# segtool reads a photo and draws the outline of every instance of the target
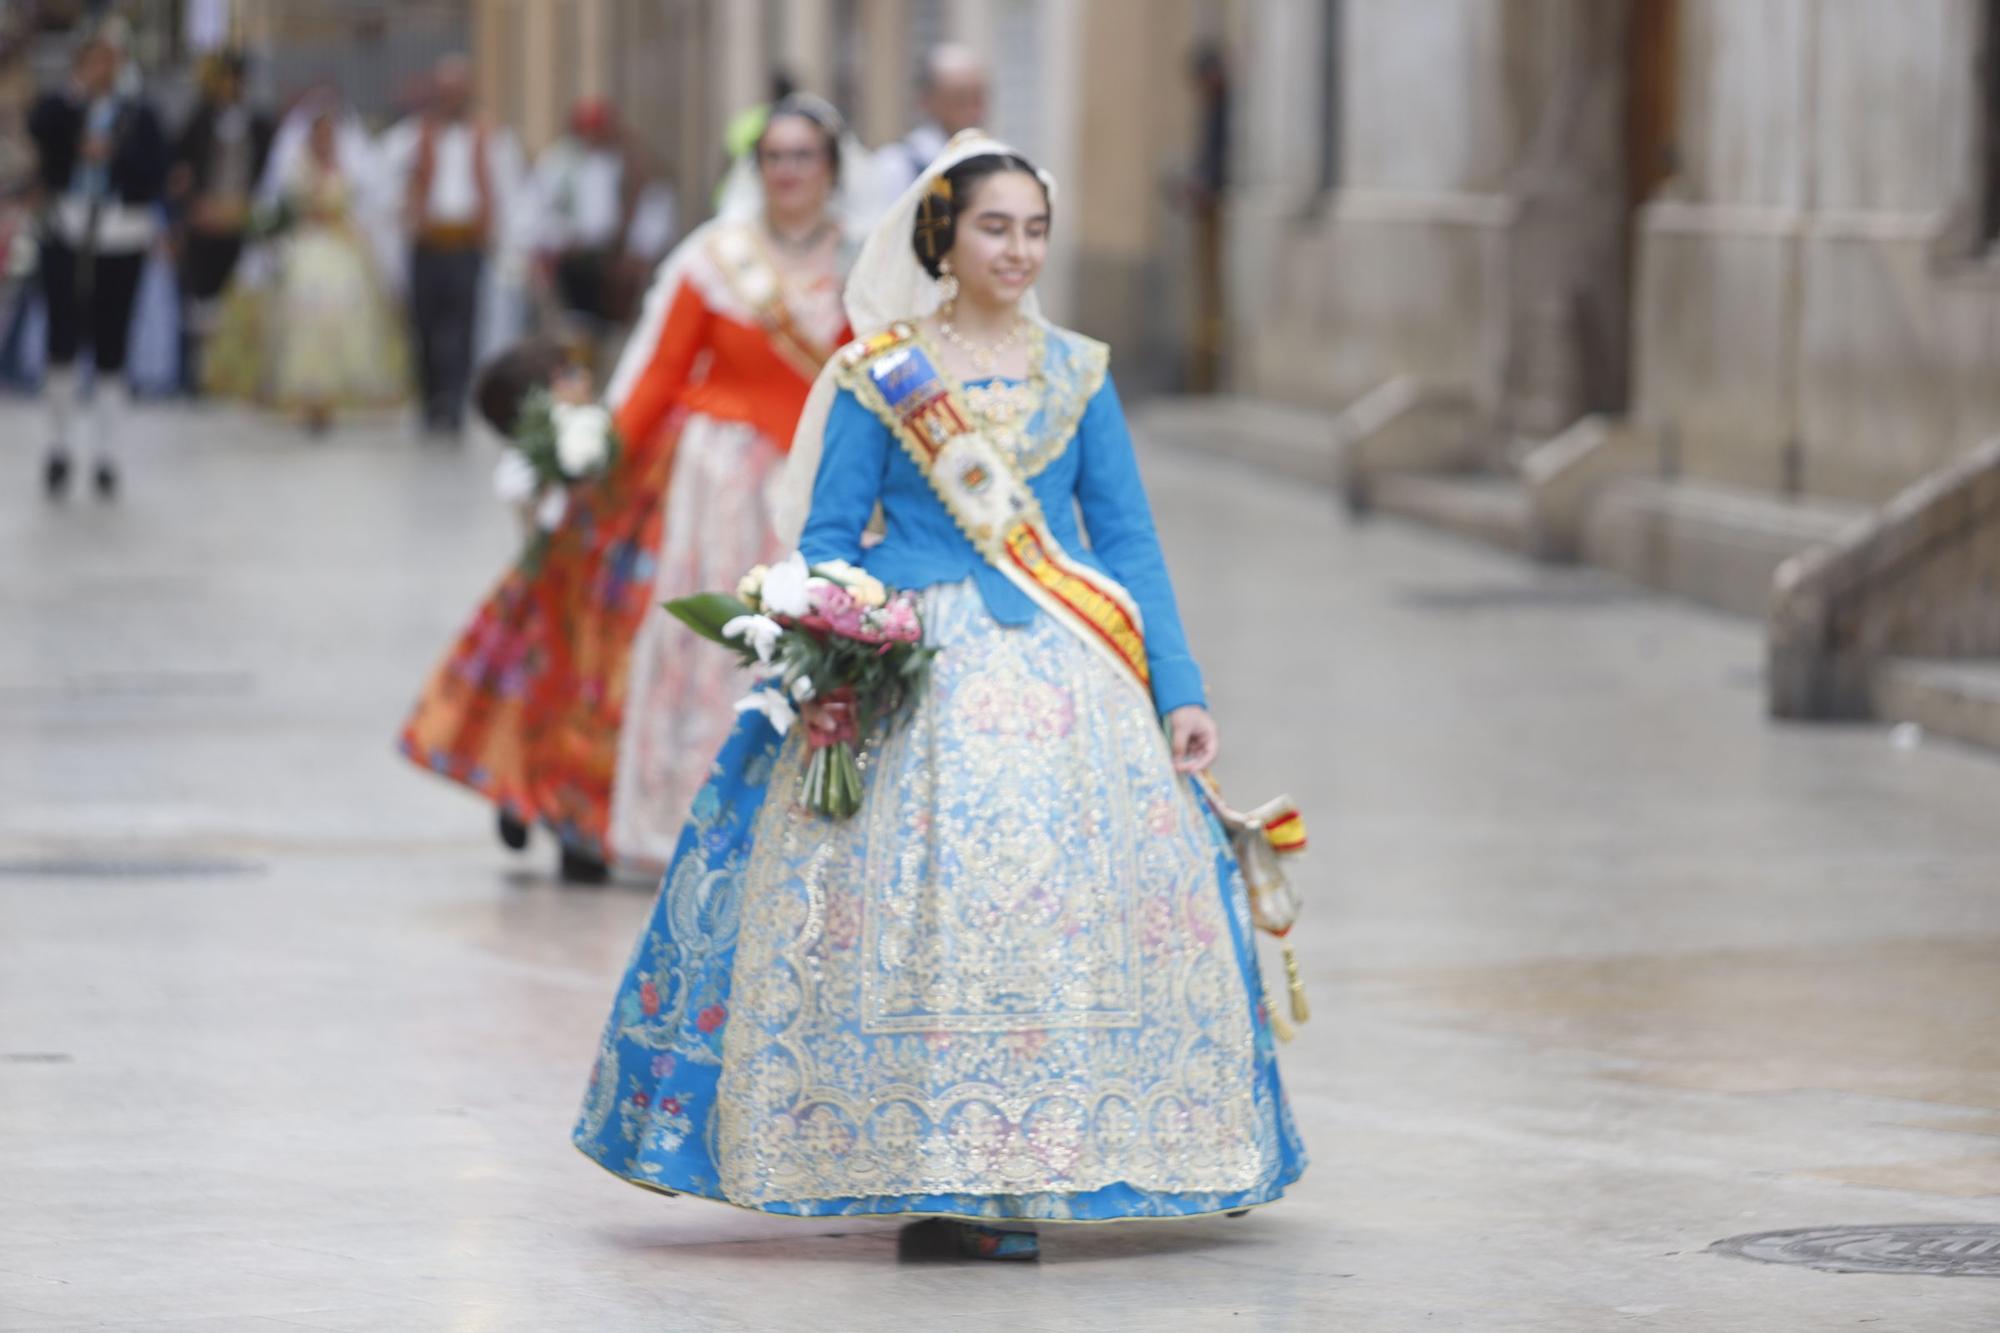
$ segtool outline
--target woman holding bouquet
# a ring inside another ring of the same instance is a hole
[[[870,335],[842,352],[816,388],[787,467],[787,496],[809,512],[800,545],[812,567],[842,572],[850,564],[916,599],[933,659],[900,716],[864,735],[862,792],[851,819],[819,814],[801,784],[823,732],[816,683],[788,735],[776,706],[746,711],[702,791],[610,1016],[574,1139],[585,1154],[632,1183],[789,1214],[939,1217],[968,1254],[1032,1258],[1035,1223],[1228,1213],[1276,1199],[1305,1166],[1280,1085],[1241,875],[1219,822],[1188,779],[1215,756],[1217,737],[1183,633],[1103,346],[1042,321],[1032,295],[1051,224],[1050,183],[1007,147],[965,135],[913,186],[868,240],[847,293],[851,322]],[[865,552],[860,536],[879,505],[886,535]]]
[[[818,369],[846,335],[839,294],[848,248],[841,123],[824,102],[797,96],[774,107],[750,158],[738,166],[720,218],[692,232],[663,264],[606,393],[621,447],[604,477],[577,486],[531,577],[511,576],[436,674],[403,736],[412,760],[476,789],[500,806],[502,838],[518,848],[536,822],[552,827],[561,842],[564,877],[600,881],[611,857],[664,865],[688,806],[726,734],[747,676],[658,609],[669,598],[734,581],[749,566],[776,554],[768,492]],[[479,625],[533,616],[547,641],[527,652],[518,634],[480,634]]]

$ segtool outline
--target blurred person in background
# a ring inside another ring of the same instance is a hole
[[[408,301],[414,334],[416,375],[423,426],[431,433],[457,436],[461,431],[476,347],[476,326],[489,255],[505,248],[523,189],[521,152],[511,133],[473,116],[472,68],[464,55],[443,57],[431,72],[429,104],[421,114],[397,124],[385,137],[382,152],[385,177],[401,202],[401,215],[409,246]]]
[[[817,98],[797,95],[774,106],[752,152],[732,170],[720,217],[692,232],[663,263],[605,394],[622,447],[608,475],[576,487],[533,575],[503,582],[432,677],[402,737],[403,750],[420,766],[470,786],[499,804],[502,841],[519,848],[537,822],[556,833],[566,880],[601,882],[613,857],[656,867],[669,857],[689,800],[704,779],[747,681],[725,654],[713,651],[661,608],[670,598],[734,583],[746,569],[777,554],[768,495],[815,374],[847,335],[839,290],[850,247],[842,164],[866,161],[832,108]],[[493,652],[489,645],[518,643],[544,633],[540,651]]]
[[[94,362],[91,401],[94,485],[100,497],[110,498],[117,490],[119,441],[129,400],[125,369],[135,301],[148,253],[160,233],[158,212],[170,164],[169,146],[154,108],[134,92],[121,90],[125,62],[121,25],[109,21],[86,34],[76,48],[67,84],[36,99],[27,122],[37,157],[37,183],[42,222],[39,263],[48,323],[48,370],[43,390],[52,436],[44,468],[44,486],[51,498],[66,494],[72,471],[72,430],[80,399],[77,358],[83,342],[90,343]]]
[[[531,510],[523,516],[529,544],[498,582],[430,678],[398,741],[402,753],[421,766],[469,787],[495,805],[499,838],[514,851],[527,847],[532,825],[545,824],[558,838],[563,879],[596,882],[606,877],[600,840],[572,827],[572,808],[595,803],[573,796],[554,724],[561,716],[560,692],[586,687],[573,668],[567,634],[574,617],[569,599],[579,595],[581,570],[590,569],[595,535],[585,525],[595,510],[564,495],[554,520],[545,523]],[[587,348],[555,337],[533,337],[507,349],[481,369],[473,399],[481,419],[504,440],[513,441],[526,426],[536,394],[546,395],[550,404],[586,405],[597,397]],[[522,486],[504,486],[502,498],[517,505],[539,499]],[[497,482],[506,476],[512,449],[503,458]],[[579,482],[572,492],[608,482]]]
[[[215,329],[221,297],[243,253],[254,195],[268,163],[275,127],[270,117],[246,105],[243,95],[247,63],[240,53],[224,51],[204,58],[197,76],[201,99],[178,139],[167,195],[179,207],[179,276],[182,301],[181,378],[185,392],[199,394],[201,349]]]
[[[953,136],[986,123],[989,99],[989,75],[984,61],[969,47],[947,43],[928,51],[919,75],[919,108],[924,119],[903,138],[876,151],[875,168],[884,203],[898,198],[944,150]]]
[[[641,152],[629,142],[609,105],[601,99],[585,99],[572,109],[567,133],[542,152],[529,179],[526,207],[538,283],[555,299],[563,313],[595,338],[629,321],[647,276],[665,256],[675,228],[675,202],[671,187],[652,170]]]
[[[283,161],[275,189],[279,213],[289,220],[276,242],[276,271],[262,348],[270,363],[264,380],[271,403],[300,414],[309,432],[326,431],[338,409],[390,405],[402,401],[408,372],[403,334],[376,273],[359,213],[370,163],[360,126],[332,98],[319,98],[301,110],[308,123],[304,141]]]

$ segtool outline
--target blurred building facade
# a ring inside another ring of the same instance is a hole
[[[1234,13],[1250,96],[1240,133],[1246,168],[1230,213],[1233,385],[1242,394],[1327,414],[1303,468],[1326,466],[1358,508],[1381,507],[1548,556],[1580,556],[1728,609],[1771,617],[1771,706],[1781,714],[1905,715],[2000,745],[2000,452],[1986,442],[2000,435],[2000,4],[1979,0],[1261,0]],[[1945,700],[1918,701],[1899,662],[1958,658]]]
[[[1196,104],[1185,70],[1189,49],[1243,7],[1213,0],[609,0],[469,0],[471,37],[484,101],[534,148],[556,133],[577,96],[608,95],[674,179],[682,200],[706,200],[721,174],[724,125],[742,108],[767,99],[775,70],[836,102],[869,147],[902,137],[915,122],[918,67],[924,52],[940,41],[962,41],[986,55],[994,71],[990,129],[1020,146],[1063,182],[1054,252],[1043,288],[1044,301],[1060,317],[1114,342],[1135,383],[1171,383],[1185,338],[1184,220],[1169,204],[1168,187],[1186,164]]]
[[[1384,0],[1268,1],[1255,7],[1247,52],[1257,96],[1245,131],[1251,177],[1235,202],[1238,387],[1337,408],[1400,372],[1464,388],[1494,431],[1546,437],[1585,411],[1626,410],[1672,437],[1684,473],[1762,489],[1880,501],[2000,428],[2000,389],[1989,370],[2000,347],[2000,268],[1987,261],[1994,233],[1985,128],[1996,92],[1985,54],[1994,6],[1975,0],[1444,0],[1417,6]]]

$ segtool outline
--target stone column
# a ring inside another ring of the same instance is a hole
[[[764,100],[768,94],[768,73],[765,62],[763,5],[745,0],[734,0],[715,8],[716,66],[719,72],[716,88],[722,122],[747,107]]]
[[[516,38],[521,60],[521,104],[516,129],[525,149],[530,153],[551,140],[559,122],[560,112],[557,105],[556,70],[552,56],[556,48],[556,0],[525,0],[525,10]]]
[[[1038,16],[1038,56],[1043,65],[1043,85],[1048,100],[1043,110],[1044,144],[1039,165],[1071,187],[1064,204],[1074,204],[1080,183],[1078,169],[1088,128],[1080,113],[1082,80],[1089,76],[1090,63],[1084,58],[1085,22],[1081,7],[1065,0],[1041,0]],[[1048,316],[1060,324],[1075,319],[1079,229],[1073,225],[1056,225],[1051,237],[1050,252],[1037,290]]]
[[[1626,258],[1625,136],[1631,0],[1561,0],[1561,4],[1509,5],[1496,54],[1512,85],[1503,92],[1531,133],[1507,186],[1519,209],[1507,241],[1506,298],[1501,317],[1499,429],[1505,434],[1549,439],[1588,412],[1622,410],[1627,396],[1629,304]]]
[[[477,0],[472,20],[471,58],[474,66],[477,104],[482,113],[501,123],[518,126],[519,106],[515,101],[506,76],[514,32],[519,19],[518,0]]]
[[[832,8],[825,0],[787,0],[783,31],[784,39],[780,59],[804,89],[824,95],[832,94],[834,49],[836,37],[832,29]]]
[[[947,11],[947,28],[953,40],[964,44],[992,59],[996,51],[998,30],[998,15],[995,0],[949,0]]]
[[[606,96],[610,84],[608,65],[610,54],[606,6],[607,0],[576,0],[576,18],[577,46],[580,56],[577,83],[578,96],[584,98],[602,98]]]
[[[857,133],[872,147],[896,140],[909,130],[909,105],[916,55],[910,47],[910,0],[860,0],[858,21],[861,27],[862,64],[857,73],[857,105],[853,110]]]

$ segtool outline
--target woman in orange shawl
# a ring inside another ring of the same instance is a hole
[[[833,206],[842,165],[841,124],[824,102],[797,96],[776,104],[754,149],[756,189],[739,190],[721,217],[690,234],[663,265],[605,396],[624,447],[607,476],[577,486],[535,569],[510,572],[436,671],[402,736],[402,749],[414,762],[479,791],[499,807],[502,838],[517,849],[535,822],[551,827],[561,843],[564,878],[600,881],[613,857],[656,867],[669,860],[688,806],[734,720],[732,705],[747,683],[727,655],[706,650],[660,607],[668,598],[733,585],[749,567],[776,557],[769,494],[819,366],[847,337],[839,280],[851,247]]]

